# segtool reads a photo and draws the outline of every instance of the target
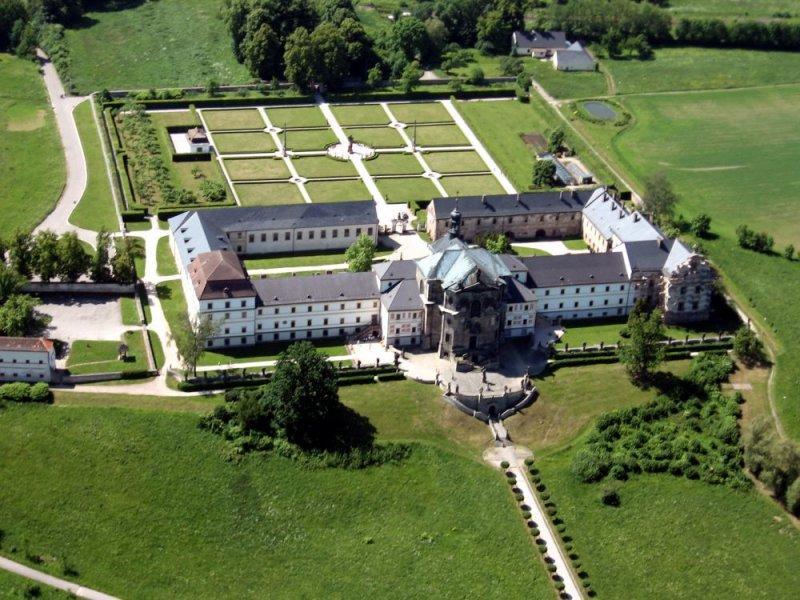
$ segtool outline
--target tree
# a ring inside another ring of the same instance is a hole
[[[430,17],[425,22],[425,27],[428,40],[428,52],[430,57],[439,57],[448,41],[449,33],[443,22],[438,17]]]
[[[22,276],[4,262],[0,261],[0,305],[3,305],[8,298],[18,293],[26,282],[26,278]]]
[[[705,213],[700,213],[693,218],[690,224],[691,231],[697,236],[703,238],[707,237],[710,232],[710,226],[711,220],[710,216]]]
[[[33,328],[36,322],[36,316],[35,309],[39,302],[37,299],[31,296],[22,294],[17,294],[9,297],[6,301],[0,308],[0,332],[6,336],[18,337],[27,335]]]
[[[218,94],[219,90],[219,85],[217,81],[213,79],[209,79],[206,84],[204,90],[206,94],[210,97],[214,97]]]
[[[800,478],[798,476],[788,488],[785,497],[786,509],[796,516],[800,516]]]
[[[437,17],[441,19],[450,35],[450,41],[456,41],[464,47],[473,47],[477,40],[477,21],[486,8],[486,0],[440,0],[436,7]]]
[[[303,27],[298,27],[288,38],[286,42],[284,56],[286,78],[302,91],[308,91],[310,82],[316,74],[317,68],[315,63],[316,59],[314,49],[312,45],[310,33]]]
[[[419,64],[416,60],[407,65],[403,71],[399,82],[401,87],[406,94],[411,93],[418,84],[423,74],[422,70],[419,68]]]
[[[502,233],[490,233],[483,238],[480,245],[493,254],[506,254],[511,252],[511,245],[507,236]]]
[[[739,328],[736,332],[733,339],[733,350],[735,354],[745,365],[752,366],[764,362],[765,356],[763,344],[754,331],[745,325]]]
[[[357,272],[365,272],[370,270],[372,266],[372,262],[376,251],[376,245],[373,239],[366,234],[362,234],[358,238],[345,252],[345,258],[348,263],[350,271]]]
[[[292,345],[280,355],[267,391],[271,398],[270,403],[275,409],[275,426],[287,440],[304,447],[321,447],[338,433],[331,430],[330,424],[335,413],[340,407],[335,371],[325,355],[318,351],[308,342],[299,342]]]
[[[485,81],[485,75],[483,69],[477,65],[473,65],[470,69],[466,79],[467,83],[474,85],[482,85]]]
[[[244,62],[244,54],[241,46],[246,34],[246,30],[245,26],[250,7],[248,0],[228,0],[223,10],[223,19],[227,27],[232,39],[232,48],[234,55],[238,62]]]
[[[109,248],[111,241],[111,236],[105,229],[101,229],[96,236],[96,249],[91,261],[89,277],[95,282],[106,282],[111,278],[111,274],[109,256]]]
[[[211,180],[206,180],[201,183],[200,189],[200,193],[204,200],[208,202],[223,202],[227,196],[225,187],[222,182]]]
[[[350,60],[357,57],[348,57],[348,47],[345,39],[342,35],[341,29],[332,23],[326,22],[319,25],[310,35],[316,69],[313,80],[330,88],[335,89],[340,87],[347,77],[350,71]]]
[[[791,244],[790,244],[786,246],[784,250],[783,255],[786,259],[791,261],[794,260],[795,252],[795,247]]]
[[[27,278],[31,276],[34,266],[33,255],[32,251],[33,241],[31,234],[25,231],[17,230],[13,235],[9,244],[8,250],[9,258],[12,268],[21,275]]]
[[[548,188],[552,187],[554,180],[556,169],[555,163],[550,160],[537,160],[533,167],[533,171],[532,182],[534,187],[539,188]]]
[[[552,153],[556,153],[560,151],[565,145],[565,133],[563,128],[559,127],[551,132],[548,139],[548,151]]]
[[[670,183],[663,172],[657,172],[648,178],[645,182],[645,188],[643,198],[642,198],[645,209],[653,215],[655,219],[662,223],[668,221],[671,217],[678,199]]]
[[[247,33],[240,45],[243,61],[252,76],[257,77],[262,80],[267,80],[281,73],[281,42],[274,30],[268,24],[264,23],[252,33]]]
[[[218,325],[214,323],[209,315],[200,316],[190,319],[187,314],[181,313],[178,322],[177,331],[170,332],[175,343],[178,355],[182,362],[185,369],[196,377],[197,373],[197,363],[207,349],[207,341],[214,336],[218,329]]]
[[[768,254],[772,252],[774,244],[773,237],[764,232],[755,232],[745,225],[739,225],[736,230],[737,240],[740,247],[762,253]]]
[[[18,43],[19,33],[23,27],[28,18],[28,12],[22,0],[2,0],[0,3],[0,51],[5,52],[14,51]]]
[[[522,73],[524,69],[522,62],[518,57],[512,56],[503,56],[499,62],[500,69],[503,74],[507,76],[511,76],[515,77]]]
[[[62,235],[58,242],[58,254],[59,258],[58,269],[58,273],[62,281],[66,281],[73,282],[78,280],[80,276],[86,273],[92,262],[92,258],[87,254],[75,232],[69,232]]]
[[[620,361],[625,367],[632,381],[636,384],[642,384],[647,382],[654,368],[658,366],[664,359],[664,347],[660,342],[663,338],[662,313],[657,309],[650,312],[639,306],[632,311],[626,327],[629,337],[625,344],[621,345],[618,351]]]
[[[121,283],[135,283],[137,276],[135,262],[135,258],[139,253],[135,246],[133,241],[129,238],[125,237],[121,241],[116,250],[116,253],[111,262],[115,280]]]
[[[622,42],[622,37],[617,29],[611,28],[603,36],[600,42],[603,47],[604,47],[609,58],[613,58],[620,55]]]
[[[407,17],[396,21],[389,31],[388,35],[384,44],[386,49],[390,52],[399,52],[403,54],[407,60],[412,61],[416,59],[420,59],[426,54],[428,41],[428,36],[426,28],[423,22],[413,17]]]
[[[379,87],[382,83],[384,78],[382,70],[380,64],[376,64],[368,71],[366,83],[368,87],[373,89]]]
[[[59,242],[58,237],[53,231],[45,230],[36,235],[32,246],[33,254],[32,262],[34,271],[40,278],[44,282],[48,282],[58,275],[61,258],[59,250]]]

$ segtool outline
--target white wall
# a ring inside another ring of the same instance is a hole
[[[232,232],[228,234],[232,250],[241,255],[285,253],[292,252],[303,252],[346,249],[362,234],[370,235],[377,245],[378,239],[378,226],[374,225],[344,226],[317,228],[303,228],[279,230],[261,230]]]
[[[423,332],[423,319],[424,313],[423,309],[399,311],[389,311],[384,307],[382,307],[382,323],[383,341],[385,346],[400,346],[421,344]]]
[[[0,350],[0,381],[20,381],[34,383],[41,381],[50,382],[52,371],[55,367],[55,359],[54,354],[46,351],[36,351]]]
[[[634,303],[629,283],[614,283],[612,284],[592,284],[588,285],[539,288],[533,290],[537,300],[536,306],[538,314],[549,318],[576,319],[581,319],[611,317],[627,314]]]

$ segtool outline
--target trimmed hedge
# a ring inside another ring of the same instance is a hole
[[[12,382],[0,385],[0,401],[5,401],[21,403],[33,402],[38,403],[49,403],[52,399],[52,394],[47,383],[42,382],[38,382],[34,384],[29,384],[25,382]]]

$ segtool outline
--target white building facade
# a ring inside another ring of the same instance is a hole
[[[52,379],[56,368],[55,350],[53,342],[44,338],[10,337],[0,337],[0,381],[5,382],[20,381],[30,383],[45,382],[49,383]]]

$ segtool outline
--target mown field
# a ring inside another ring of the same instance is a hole
[[[0,54],[0,191],[0,209],[2,213],[0,220],[0,238],[7,238],[18,228],[29,230],[36,226],[55,206],[66,179],[66,169],[62,146],[43,83],[35,64],[6,54]]]
[[[774,394],[784,426],[793,437],[800,439],[800,404],[797,393],[800,382],[800,357],[798,353],[800,334],[800,312],[790,300],[800,293],[800,263],[741,249],[736,242],[735,229],[741,223],[774,236],[779,253],[787,243],[800,247],[800,222],[796,215],[797,194],[800,189],[800,176],[794,167],[794,158],[800,151],[800,85],[761,89],[631,97],[623,101],[634,116],[634,124],[622,133],[615,133],[615,128],[575,122],[632,180],[640,184],[646,176],[657,171],[665,172],[681,198],[679,211],[688,217],[704,211],[712,216],[712,231],[718,238],[702,242],[719,267],[731,289],[742,301],[751,305],[764,317],[759,324],[775,338],[778,357]]]
[[[86,101],[76,107],[73,113],[78,129],[87,166],[87,187],[78,205],[70,216],[70,222],[76,226],[96,231],[103,229],[110,232],[115,232],[119,230],[119,226],[98,130],[96,126],[90,101]]]
[[[746,18],[760,19],[774,17],[779,13],[787,13],[794,18],[800,17],[800,8],[795,0],[670,0],[668,9],[677,17],[725,18]]]
[[[237,463],[224,460],[222,439],[198,429],[196,415],[111,408],[14,406],[0,413],[0,453],[9,460],[0,461],[0,503],[4,507],[0,525],[5,530],[4,553],[13,545],[44,556],[43,569],[57,574],[59,561],[69,561],[81,582],[121,597],[177,598],[216,597],[259,597],[268,589],[271,597],[412,597],[553,598],[553,593],[500,474],[481,464],[469,442],[417,444],[403,462],[360,470],[312,469],[277,456],[250,456]],[[352,404],[369,417],[382,439],[423,439],[444,432],[439,423],[422,427],[420,434],[411,426],[397,427],[404,417],[426,424],[430,397],[416,396],[407,384],[381,384],[382,390],[365,385],[366,394],[352,394]]]
[[[615,508],[602,505],[600,492],[608,483],[582,484],[569,471],[572,456],[581,442],[564,450],[540,456],[537,465],[567,527],[568,532],[600,598],[793,598],[800,587],[800,571],[795,567],[800,553],[800,534],[780,508],[754,490],[743,492],[668,475],[640,475],[618,484],[621,506]]]
[[[243,83],[250,79],[245,67],[237,63],[232,53],[230,37],[220,17],[223,0],[163,0],[159,2],[138,2],[118,3],[126,8],[91,11],[87,13],[79,26],[67,30],[66,36],[71,58],[71,76],[80,93],[88,93],[106,88],[117,89],[205,85],[211,78],[220,83]]]

